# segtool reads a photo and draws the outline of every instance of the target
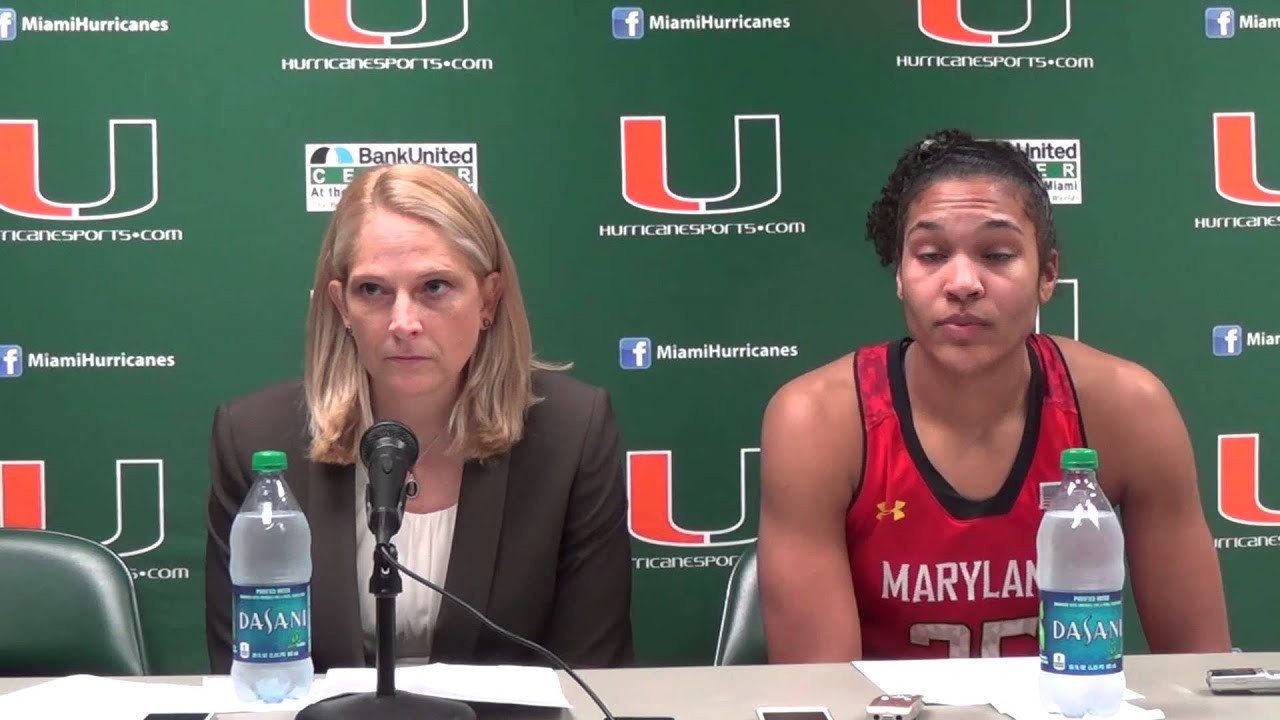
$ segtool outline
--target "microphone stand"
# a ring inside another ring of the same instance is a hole
[[[398,557],[395,547],[389,539],[375,546],[373,571],[368,588],[375,597],[375,616],[377,641],[376,658],[377,685],[374,693],[349,693],[328,698],[303,708],[296,716],[297,720],[453,720],[476,720],[476,713],[468,704],[458,701],[395,690],[395,597],[403,590],[399,570],[384,558],[379,549],[386,547],[393,557]]]
[[[396,695],[394,680],[394,654],[395,598],[402,590],[402,583],[398,569],[388,564],[382,554],[375,545],[373,574],[370,579],[370,591],[375,597],[375,617],[377,638],[376,661],[377,683],[376,695],[386,697]],[[388,541],[386,546],[393,557],[398,557],[394,544]]]

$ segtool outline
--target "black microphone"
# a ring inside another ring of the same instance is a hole
[[[363,434],[360,444],[360,457],[368,472],[368,484],[365,497],[368,525],[378,545],[386,544],[399,530],[402,522],[406,492],[405,477],[417,459],[419,452],[417,439],[411,430],[399,422],[387,420],[375,423]]]
[[[376,655],[376,691],[372,693],[348,693],[324,699],[303,708],[297,715],[298,720],[476,720],[476,713],[469,705],[457,701],[398,691],[395,687],[395,603],[402,586],[397,568],[385,560],[396,555],[391,539],[400,528],[407,491],[404,477],[418,458],[418,442],[412,430],[394,420],[374,423],[361,437],[360,458],[367,468],[369,479],[365,497],[368,525],[376,541],[373,557],[374,564],[368,589],[375,598]]]
[[[369,483],[366,493],[366,508],[370,529],[377,541],[374,550],[374,569],[369,591],[375,595],[377,643],[376,654],[377,688],[376,693],[349,693],[325,699],[303,708],[296,716],[300,720],[476,720],[475,709],[463,702],[397,691],[394,684],[394,651],[395,597],[402,590],[398,572],[403,572],[464,609],[488,628],[505,638],[534,651],[568,674],[603,712],[605,720],[614,720],[614,716],[592,688],[563,660],[542,646],[497,625],[459,597],[415,573],[399,562],[390,539],[400,528],[407,489],[403,479],[418,457],[418,441],[410,429],[396,421],[381,421],[370,427],[361,438],[360,457],[368,469]]]

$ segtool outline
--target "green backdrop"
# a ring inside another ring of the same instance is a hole
[[[1167,382],[1185,415],[1195,448],[1204,508],[1220,548],[1235,643],[1248,650],[1280,648],[1280,628],[1270,619],[1280,591],[1270,579],[1280,535],[1280,491],[1270,485],[1280,424],[1275,415],[1275,269],[1280,249],[1280,108],[1271,73],[1280,58],[1280,31],[1258,29],[1259,0],[1220,19],[1200,5],[1153,0],[1071,3],[1067,0],[802,0],[655,0],[623,9],[602,0],[225,0],[221,2],[0,0],[0,523],[64,530],[108,542],[135,571],[149,647],[159,673],[204,672],[202,569],[208,433],[215,404],[299,372],[307,293],[328,211],[348,169],[393,158],[446,164],[478,188],[497,214],[518,261],[540,355],[575,362],[577,376],[611,390],[630,457],[637,651],[643,664],[699,664],[711,660],[729,566],[756,533],[759,415],[772,392],[787,379],[861,345],[904,332],[891,278],[861,235],[866,210],[905,145],[947,125],[1026,143],[1052,178],[1064,257],[1061,292],[1042,312],[1042,326],[1145,364]]]

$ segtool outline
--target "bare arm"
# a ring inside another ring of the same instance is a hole
[[[855,424],[859,422],[856,405],[844,408],[836,417],[822,407],[826,388],[807,386],[802,380],[783,387],[772,399],[764,415],[761,444],[762,500],[758,547],[759,578],[763,619],[769,659],[773,663],[793,663],[849,661],[861,658],[860,627],[844,534],[846,512],[851,500],[854,476],[859,470],[862,447],[858,424],[848,428],[849,411]],[[858,458],[856,464],[848,461],[850,456]]]
[[[1195,462],[1188,431],[1172,397],[1161,381],[1142,367],[1126,363],[1116,368],[1112,392],[1094,400],[1101,412],[1095,415],[1099,432],[1089,427],[1091,438],[1099,448],[1100,476],[1112,475],[1121,489],[1120,506],[1133,591],[1144,631],[1152,653],[1229,652],[1231,648],[1221,574],[1214,544],[1205,520],[1197,484]]]

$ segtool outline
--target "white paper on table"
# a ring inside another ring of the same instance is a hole
[[[112,679],[89,675],[73,675],[52,680],[0,696],[0,718],[53,717],[92,717],[98,720],[142,720],[150,713],[170,712],[207,713],[216,711],[209,707],[205,692],[200,686]]]
[[[570,708],[555,671],[549,668],[532,666],[498,665],[494,666],[434,663],[429,665],[397,667],[395,677],[395,689],[454,700],[546,707]],[[376,688],[376,668],[339,668],[329,670],[326,674],[330,692],[373,692]]]
[[[343,691],[333,691],[329,683],[323,678],[315,678],[307,695],[300,699],[287,699],[277,703],[268,703],[264,701],[244,701],[239,699],[235,693],[231,678],[227,676],[206,677],[202,681],[202,689],[205,694],[206,707],[217,713],[253,713],[291,711],[295,712],[307,706]]]
[[[1038,705],[1038,657],[1031,656],[1006,658],[969,658],[879,661],[853,661],[853,665],[886,694],[921,694],[926,704],[951,705],[984,705],[999,702],[1017,707],[1026,707],[1033,703]],[[1142,695],[1126,688],[1124,700],[1142,699]]]

